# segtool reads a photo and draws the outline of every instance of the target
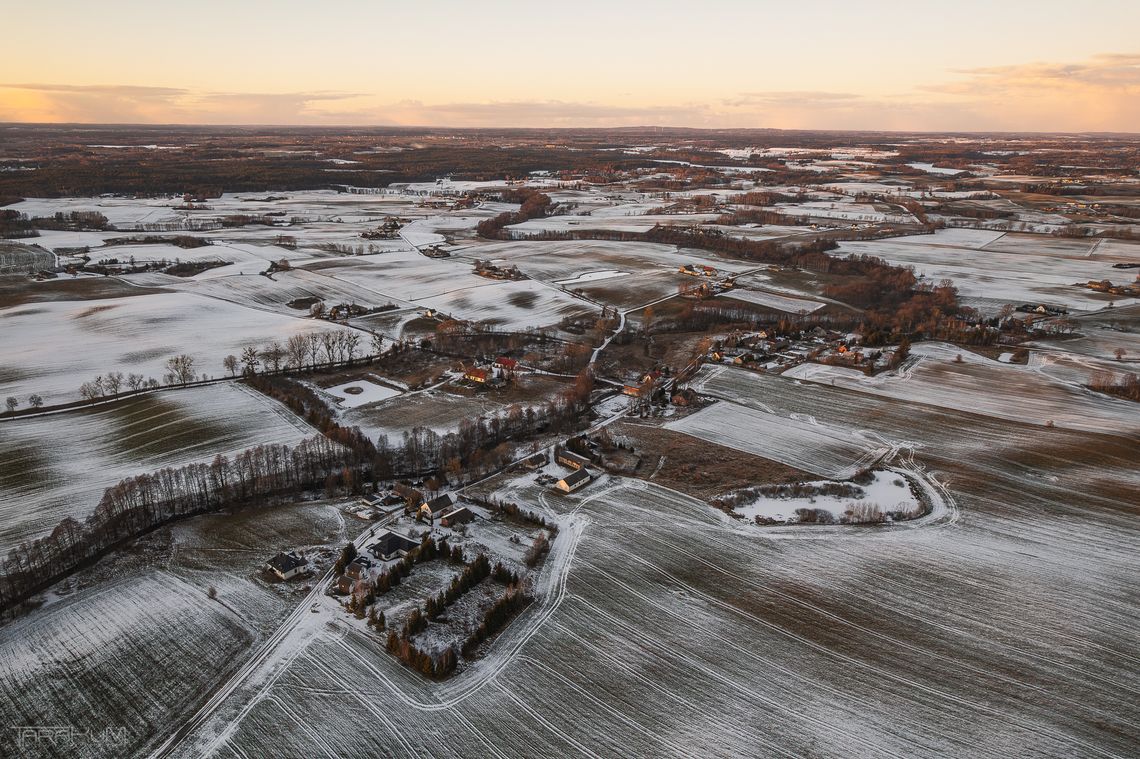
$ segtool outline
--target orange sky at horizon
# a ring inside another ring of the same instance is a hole
[[[815,4],[810,8],[783,3],[715,0],[699,5],[668,0],[584,1],[565,7],[499,0],[473,5],[437,0],[414,4],[342,0],[315,7],[297,0],[236,5],[209,0],[171,10],[137,0],[110,0],[97,7],[63,0],[42,6],[24,6],[5,12],[12,29],[42,30],[10,41],[0,53],[0,121],[26,122],[573,127],[636,125],[928,131],[1140,131],[1140,2],[1093,0],[1077,6],[1052,0],[996,3],[963,0],[950,9],[899,0]]]

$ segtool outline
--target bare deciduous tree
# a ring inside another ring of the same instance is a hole
[[[180,354],[167,360],[166,366],[168,371],[167,378],[173,383],[186,384],[194,379],[194,360],[191,356],[184,354]]]
[[[223,359],[223,367],[229,372],[231,376],[235,376],[237,367],[239,362],[237,356],[230,354]]]

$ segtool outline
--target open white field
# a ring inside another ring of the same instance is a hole
[[[802,313],[811,313],[825,306],[822,302],[764,291],[736,288],[719,296],[726,299],[743,301],[779,311],[795,314]]]
[[[472,271],[471,262],[459,258],[443,259],[430,259],[412,250],[385,254],[320,261],[304,266],[307,270],[367,289],[397,302],[416,301],[466,288],[496,285],[499,281],[477,276]]]
[[[290,271],[274,273],[272,277],[241,275],[207,276],[210,272],[189,279],[172,282],[168,279],[161,283],[163,287],[226,301],[239,305],[270,310],[294,316],[308,316],[309,307],[297,308],[288,305],[294,301],[316,298],[323,300],[328,308],[338,304],[355,304],[370,308],[382,307],[389,304],[406,305],[412,304],[376,292],[348,281],[325,275],[324,271],[310,271],[298,268]]]
[[[580,216],[566,215],[533,219],[511,227],[510,231],[513,236],[520,237],[546,232],[571,232],[581,230],[603,230],[639,233],[648,231],[657,225],[668,226],[690,226],[714,221],[718,214],[658,214],[654,215],[639,213],[644,209],[634,206],[623,205],[594,211],[591,216]]]
[[[529,505],[580,520],[578,529],[563,529],[542,580],[540,600],[506,629],[484,658],[443,683],[430,683],[396,662],[377,641],[340,622],[285,643],[261,675],[247,679],[173,755],[183,757],[415,754],[423,746],[433,756],[810,756],[972,757],[1000,759],[1013,755],[1112,757],[1129,755],[1140,676],[1129,666],[1137,640],[1126,589],[1133,556],[1127,542],[1140,536],[1133,522],[1091,503],[1064,502],[1065,494],[1003,462],[1002,454],[967,433],[978,469],[998,471],[959,491],[945,519],[890,528],[780,527],[767,530],[728,521],[705,504],[651,484],[611,479],[570,497],[543,496]],[[1058,509],[1067,527],[1025,518],[1032,507],[1010,504],[1013,495]],[[1074,478],[1095,476],[1094,465],[1076,465]]]
[[[746,262],[721,258],[703,251],[679,249],[675,246],[654,243],[597,241],[526,241],[491,243],[460,251],[463,257],[488,259],[519,267],[525,274],[536,279],[552,282],[572,278],[591,271],[614,270],[642,273],[676,272],[679,267],[688,264],[708,264],[726,272],[734,273],[756,267]]]
[[[934,234],[873,241],[840,243],[840,253],[877,256],[895,264],[911,266],[933,283],[945,278],[951,279],[963,297],[1008,303],[1044,303],[1061,305],[1071,310],[1096,310],[1107,306],[1110,301],[1121,299],[1073,286],[1074,283],[1114,278],[1121,282],[1121,271],[1112,269],[1109,263],[1077,252],[1082,247],[1087,252],[1091,243],[1087,241],[1065,241],[1045,235],[1004,235],[984,243],[984,249],[977,244],[985,233],[969,230],[973,234],[963,237],[964,230],[940,230]]]
[[[892,446],[821,422],[811,415],[784,416],[727,401],[720,401],[699,411],[666,424],[666,428],[778,462],[831,479],[840,480],[849,479],[862,469],[869,467],[892,450]]]
[[[146,394],[115,403],[64,413],[10,420],[0,423],[0,553],[24,540],[50,531],[65,516],[82,518],[96,509],[104,490],[122,478],[194,462],[207,462],[219,454],[232,454],[263,443],[293,443],[316,433],[278,404],[253,391],[234,384],[223,384]]]
[[[283,343],[292,334],[339,329],[330,323],[284,316],[186,293],[165,293],[124,298],[82,301],[60,301],[0,309],[0,346],[5,360],[0,376],[0,395],[24,398],[36,392],[49,404],[80,400],[79,387],[84,382],[113,371],[136,373],[162,381],[167,358],[184,353],[195,359],[195,375],[224,376],[223,359],[227,354],[240,355],[242,348],[249,345],[264,346],[275,340]]]
[[[207,598],[204,590],[163,572],[153,572],[62,601],[32,616],[0,628],[0,678],[8,685],[0,693],[0,711],[8,725],[65,725],[97,735],[113,729],[116,740],[90,741],[82,747],[82,755],[127,756],[147,744],[169,724],[170,715],[187,712],[201,695],[203,674],[218,680],[255,638],[236,611]],[[0,742],[4,755],[49,756],[33,744],[17,754],[15,733],[8,729]]]
[[[786,372],[784,376],[906,400],[1038,425],[1052,423],[1057,426],[1093,432],[1110,432],[1133,435],[1140,434],[1140,406],[1132,402],[1113,398],[1084,389],[1078,382],[1067,382],[1028,366],[1002,363],[943,344],[921,344],[912,349],[912,357],[904,369],[871,377],[847,368],[805,363]],[[955,359],[962,354],[961,364]]]
[[[337,502],[320,504],[305,503],[244,509],[232,514],[211,514],[175,524],[142,538],[126,556],[111,557],[57,585],[45,594],[46,605],[0,630],[0,675],[9,686],[0,697],[0,719],[11,725],[67,725],[115,740],[90,740],[81,746],[59,744],[54,752],[46,754],[47,744],[18,746],[17,733],[6,729],[0,737],[0,752],[5,756],[71,755],[120,757],[143,755],[239,665],[250,651],[270,636],[306,596],[306,581],[267,582],[262,570],[266,558],[282,548],[302,550],[320,573],[347,539],[346,522]],[[216,600],[208,597],[210,587],[216,590]],[[355,536],[358,525],[347,525]]]
[[[463,420],[492,415],[504,408],[504,404],[487,395],[463,396],[440,390],[427,390],[408,394],[376,403],[348,409],[341,415],[341,425],[357,427],[374,439],[384,435],[395,441],[416,427],[426,427],[441,435],[456,431]]]
[[[417,299],[419,305],[456,317],[486,324],[501,330],[523,330],[557,324],[562,318],[598,312],[598,307],[568,295],[556,289],[533,280],[499,282],[493,285],[467,288],[432,297]]]

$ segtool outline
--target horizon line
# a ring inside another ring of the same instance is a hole
[[[474,132],[504,130],[513,131],[539,131],[570,132],[574,131],[605,132],[648,130],[660,130],[698,132],[765,132],[865,134],[932,135],[1030,135],[1055,136],[1113,136],[1140,137],[1140,131],[1061,131],[1039,130],[963,130],[959,129],[937,130],[861,129],[766,127],[704,127],[657,125],[651,124],[624,126],[455,126],[444,125],[332,124],[247,123],[239,124],[168,122],[158,123],[136,122],[42,122],[0,121],[1,128],[38,127],[77,127],[134,128],[277,129],[325,130],[334,129],[384,129],[409,131],[440,130],[463,132]]]

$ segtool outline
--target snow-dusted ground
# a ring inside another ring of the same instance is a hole
[[[595,311],[596,307],[533,280],[499,281],[493,285],[466,288],[431,297],[415,300],[420,305],[456,317],[489,324],[503,330],[519,330],[556,324],[564,317],[586,314]]]
[[[861,494],[849,497],[822,494],[822,495],[794,497],[760,496],[749,502],[734,507],[734,511],[751,522],[758,516],[783,522],[795,522],[799,519],[797,509],[822,510],[830,513],[834,520],[839,521],[854,510],[862,509],[872,509],[881,513],[900,511],[909,513],[919,508],[919,503],[903,476],[889,470],[872,472],[872,480],[868,485],[860,486]],[[811,486],[825,485],[826,481],[805,483]]]
[[[1135,435],[1140,433],[1140,407],[1135,403],[1094,393],[1082,387],[1079,380],[1066,380],[1047,374],[1034,365],[1016,365],[993,360],[944,344],[931,343],[912,346],[912,357],[901,370],[868,377],[852,369],[816,364],[802,364],[784,373],[788,377],[880,395],[1012,420],[1034,425],[1053,425],[1093,432],[1110,432]]]
[[[628,276],[630,273],[618,270],[602,270],[598,271],[592,271],[583,273],[568,279],[558,280],[555,284],[566,286],[611,279],[624,276]]]
[[[400,391],[368,380],[358,380],[322,389],[325,393],[333,397],[340,408],[353,408],[379,402],[400,395]]]
[[[788,465],[826,478],[840,480],[849,479],[862,469],[868,467],[890,451],[891,446],[833,426],[810,415],[783,416],[772,412],[727,401],[721,401],[699,411],[666,424],[667,428]]]
[[[1110,268],[1116,257],[1107,260],[1090,256],[1090,241],[1057,239],[1039,235],[1007,235],[985,230],[939,230],[935,234],[870,241],[840,243],[840,253],[873,255],[899,265],[912,266],[932,284],[949,277],[963,296],[1014,304],[1043,303],[1062,305],[1072,310],[1099,310],[1115,298],[1072,285],[1092,280],[1114,279],[1121,282],[1121,271]]]
[[[0,309],[3,326],[2,344],[6,372],[0,382],[0,395],[22,398],[37,392],[48,405],[80,400],[80,384],[109,372],[136,373],[162,381],[168,358],[185,353],[195,359],[195,375],[225,376],[222,360],[227,354],[240,355],[243,347],[251,345],[262,347],[274,341],[283,343],[290,335],[339,329],[331,323],[269,313],[187,293],[164,293],[112,299],[39,303]]]
[[[826,304],[816,301],[763,291],[737,288],[724,293],[720,297],[744,301],[787,313],[810,313],[824,307]]]
[[[11,420],[0,423],[0,538],[0,554],[24,540],[51,530],[65,515],[81,519],[95,510],[105,489],[126,477],[195,462],[208,462],[218,454],[229,455],[263,443],[293,443],[317,433],[281,405],[240,385],[222,384],[142,395],[116,404],[100,405],[81,411]]]

